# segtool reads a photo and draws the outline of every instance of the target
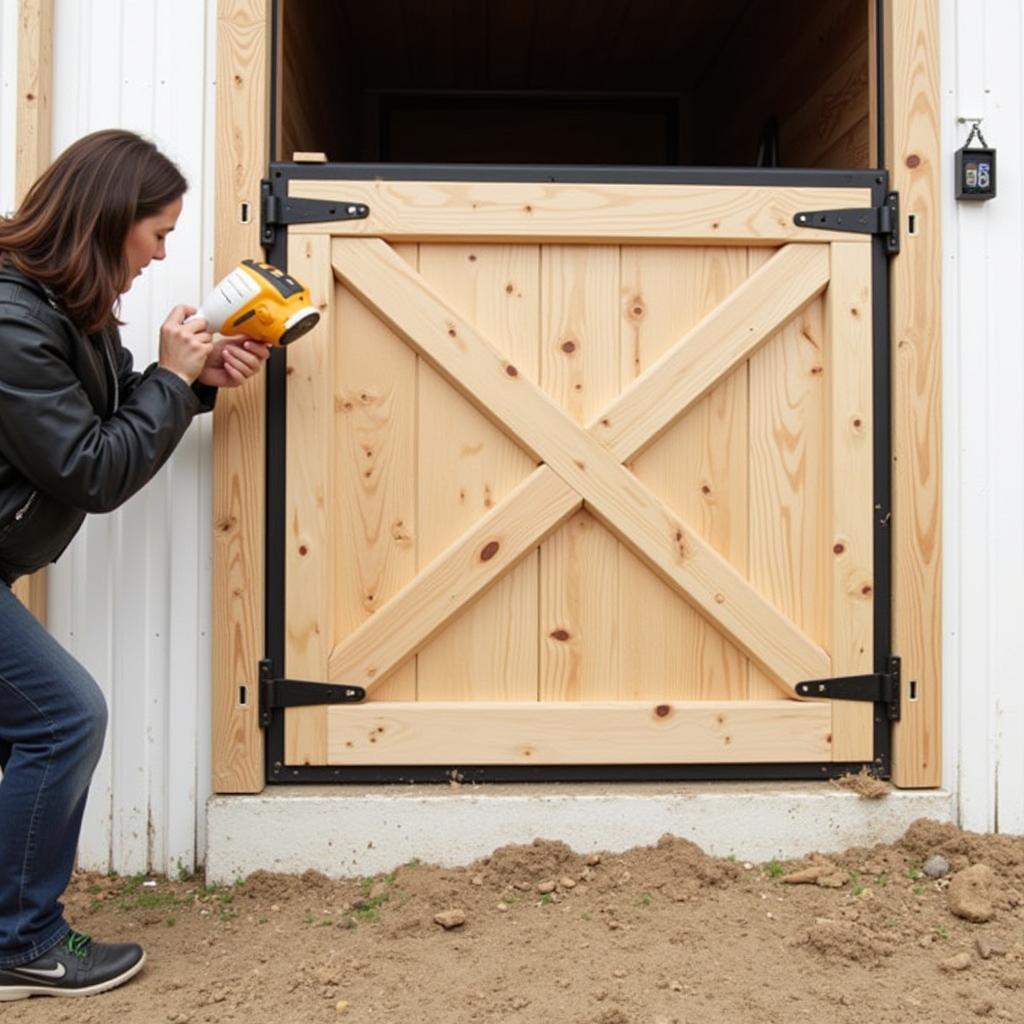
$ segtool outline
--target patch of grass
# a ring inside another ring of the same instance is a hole
[[[922,871],[919,865],[915,864],[911,864],[907,869],[906,873],[908,878],[915,881],[922,877]]]
[[[176,916],[170,915],[165,919],[165,923],[167,927],[174,927],[176,924]]]
[[[912,888],[914,895],[920,896],[924,894],[926,888],[922,885],[914,885]]]
[[[875,882],[876,886],[883,888],[887,887],[889,883],[889,879],[885,874],[878,876]]]
[[[936,936],[941,940],[946,941],[949,937],[949,933],[947,929],[943,926],[938,926],[935,931]]]
[[[652,899],[650,895],[645,893],[638,900],[638,905],[643,907],[647,907],[651,905]]]
[[[586,921],[591,921],[591,916],[589,912],[585,912],[581,914],[581,920]]]
[[[768,864],[766,868],[767,875],[772,878],[780,878],[784,873],[784,869],[781,863],[777,859],[773,858]]]
[[[540,898],[538,905],[545,906],[549,905],[553,902],[553,898],[552,894],[548,893],[543,893]]]

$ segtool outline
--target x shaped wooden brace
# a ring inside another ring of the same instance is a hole
[[[336,647],[329,657],[329,678],[368,688],[411,655],[462,608],[583,505],[660,576],[709,619],[790,696],[797,681],[830,675],[830,656],[751,586],[748,581],[670,510],[623,465],[827,286],[831,270],[827,244],[788,244],[624,390],[596,420],[583,429],[472,327],[445,304],[427,282],[382,239],[334,238],[331,253],[333,273],[469,399],[538,461],[538,468],[469,531]]]

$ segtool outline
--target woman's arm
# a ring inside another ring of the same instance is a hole
[[[127,388],[114,415],[104,421],[96,412],[72,364],[67,338],[21,308],[0,310],[0,451],[23,475],[48,494],[86,512],[107,512],[119,506],[153,477],[177,445],[200,406],[200,399],[183,378],[158,366],[141,375],[132,373],[130,361],[119,368],[119,380],[124,379]]]

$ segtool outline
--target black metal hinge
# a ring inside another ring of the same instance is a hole
[[[889,721],[900,720],[900,683],[901,665],[899,656],[889,656],[887,660],[888,672],[801,682],[794,687],[798,696],[840,700],[866,701],[883,705]]]
[[[283,197],[273,194],[271,180],[263,179],[261,183],[261,244],[268,249],[275,244],[276,229],[292,224],[330,222],[359,219],[365,219],[369,214],[369,208],[365,203]]]
[[[900,250],[899,219],[899,192],[889,192],[884,204],[878,207],[803,211],[793,215],[796,226],[883,236],[887,255],[897,255]]]
[[[264,658],[259,665],[260,723],[265,728],[270,725],[273,710],[281,708],[329,704],[358,703],[365,699],[366,693],[365,688],[329,683],[299,681],[272,677],[272,661]]]

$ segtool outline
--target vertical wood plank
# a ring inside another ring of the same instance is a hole
[[[327,681],[331,638],[330,625],[333,615],[330,564],[335,551],[332,541],[335,507],[332,431],[334,416],[334,365],[335,341],[334,302],[335,282],[330,263],[330,237],[322,235],[289,238],[288,269],[310,289],[312,300],[321,311],[321,321],[312,332],[288,350],[286,447],[285,594],[285,673],[288,678]],[[325,764],[327,749],[326,715],[320,706],[285,710],[285,758],[287,764]]]
[[[541,700],[602,699],[620,697],[621,674],[618,625],[619,543],[584,509],[542,545],[540,556],[541,631],[539,696]],[[592,420],[620,391],[619,318],[620,253],[617,247],[551,245],[542,249],[541,386],[581,425]]]
[[[827,561],[821,556],[827,542],[827,493],[824,472],[825,419],[823,302],[820,298],[810,304],[771,339],[749,360],[750,387],[750,582],[782,612],[822,646],[827,646],[828,625]],[[779,698],[782,692],[754,665],[750,665],[750,699]],[[768,256],[758,250],[750,250],[751,272]]]
[[[263,609],[264,579],[264,417],[265,389],[262,376],[245,388],[225,390],[219,397],[214,415],[213,678],[213,789],[220,793],[259,792],[264,786],[263,735],[259,726],[256,693],[258,663],[264,652]],[[219,279],[240,259],[260,253],[258,220],[243,225],[238,214],[242,201],[259,210],[260,180],[268,161],[268,53],[270,0],[218,0],[217,47],[217,157],[214,162],[216,218],[214,274]],[[248,686],[248,700],[241,704],[239,687]]]
[[[334,613],[329,632],[333,643],[342,640],[416,575],[417,564],[418,515],[416,505],[416,408],[418,356],[346,288],[336,285],[334,406],[333,515],[338,521],[331,562]],[[416,663],[412,658],[374,690],[374,700],[414,700],[416,696]],[[396,247],[405,260],[416,263],[416,246]]]
[[[829,395],[828,446],[831,540],[831,651],[833,675],[842,676],[871,673],[874,660],[873,629],[874,604],[873,511],[872,308],[870,251],[866,247],[837,242],[831,246],[832,274],[826,297],[826,373]],[[873,705],[864,702],[833,701],[833,759],[837,761],[870,761],[873,757]]]
[[[465,532],[534,469],[534,461],[426,364],[421,362],[418,411],[419,468],[420,566],[428,563]],[[534,700],[537,693],[538,554],[534,551],[436,637],[417,655],[419,700]],[[536,246],[452,245],[420,245],[420,274],[462,315],[482,331],[524,375],[536,381],[539,375],[539,250]]]
[[[15,202],[19,206],[31,186],[51,161],[52,95],[53,0],[19,0],[17,55],[18,96],[16,122]],[[14,593],[44,626],[47,616],[47,574],[44,568],[15,582]]]
[[[928,787],[941,785],[942,575],[941,548],[941,295],[939,37],[937,0],[908,0],[886,4],[885,46],[886,152],[891,187],[901,193],[902,249],[891,265],[893,504],[893,647],[902,659],[904,687],[901,720],[894,725],[893,781],[901,787]],[[910,215],[916,216],[917,230],[911,237],[904,228]],[[916,700],[907,700],[910,683],[915,684]]]
[[[630,464],[637,477],[742,573],[747,570],[747,369],[743,364]],[[747,659],[629,551],[622,547],[619,620],[622,633],[623,698],[730,699],[746,696]],[[625,247],[622,254],[622,380],[625,384],[640,374],[676,340],[723,300],[747,277],[747,250],[722,248]]]

